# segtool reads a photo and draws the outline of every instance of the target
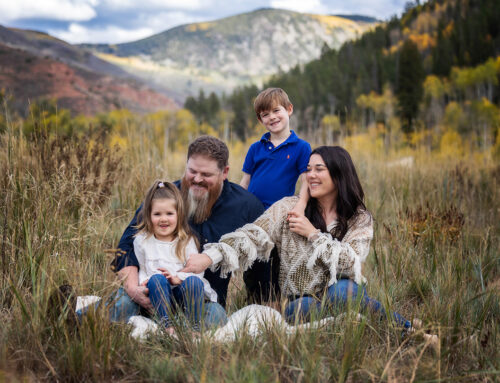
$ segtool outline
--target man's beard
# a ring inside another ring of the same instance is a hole
[[[208,188],[208,191],[201,196],[195,196],[190,187],[192,185],[183,177],[181,181],[181,193],[185,202],[187,205],[188,218],[196,224],[200,224],[210,217],[212,208],[219,197],[223,187],[223,183],[216,185],[212,188]],[[203,182],[198,185],[207,186]]]

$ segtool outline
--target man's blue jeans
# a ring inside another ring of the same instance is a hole
[[[383,317],[388,317],[381,303],[376,300],[369,297],[364,286],[361,287],[353,281],[349,279],[341,279],[334,284],[328,287],[325,298],[328,305],[344,308],[351,302],[355,302],[358,298],[360,301],[360,305],[363,310],[368,310],[379,314]],[[312,297],[301,297],[289,303],[285,310],[285,317],[287,321],[293,323],[297,318],[301,321],[310,321],[313,311],[317,316],[321,309],[321,301]],[[392,317],[397,324],[406,328],[411,328],[411,323],[399,314],[393,311]]]
[[[110,320],[113,322],[122,322],[126,323],[132,316],[148,314],[141,306],[134,302],[126,292],[123,287],[120,287],[115,294],[111,296],[106,305],[108,307]],[[207,302],[204,303],[202,311],[202,323],[205,328],[210,328],[222,326],[227,323],[227,314],[223,307],[218,302]],[[83,309],[77,311],[77,314],[80,319],[87,312],[90,307],[86,307]],[[98,304],[93,307],[97,308]]]

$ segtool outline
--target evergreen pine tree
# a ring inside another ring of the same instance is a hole
[[[424,70],[421,56],[415,43],[410,40],[406,40],[401,49],[399,60],[398,83],[397,97],[398,97],[400,112],[403,122],[403,130],[408,133],[412,131],[413,127],[413,122],[417,115],[419,104],[423,96],[423,90]]]

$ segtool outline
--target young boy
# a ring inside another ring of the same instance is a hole
[[[286,196],[294,195],[296,182],[301,175],[302,184],[299,201],[293,210],[303,215],[308,199],[308,191],[304,173],[307,168],[311,151],[310,144],[300,138],[289,128],[289,118],[293,112],[293,106],[284,90],[277,88],[268,88],[260,93],[255,100],[254,107],[259,122],[268,130],[259,141],[251,145],[248,152],[242,169],[244,173],[240,185],[258,197],[266,209],[274,203]]]

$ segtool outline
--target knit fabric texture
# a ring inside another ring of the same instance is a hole
[[[294,296],[306,294],[313,295],[321,294],[326,288],[336,282],[338,278],[349,278],[360,284],[366,281],[361,272],[361,265],[365,260],[369,252],[370,243],[373,236],[373,220],[371,214],[366,211],[359,211],[348,223],[348,230],[341,242],[332,238],[331,233],[320,233],[312,243],[302,236],[292,232],[287,221],[287,214],[297,203],[299,197],[286,197],[274,204],[259,217],[254,223],[247,224],[234,232],[222,236],[219,243],[206,244],[203,251],[213,259],[223,258],[218,264],[212,265],[212,270],[221,269],[221,274],[224,275],[239,268],[245,270],[251,266],[256,259],[268,261],[272,247],[277,246],[280,257],[279,283],[283,296]],[[328,231],[334,227],[334,223],[328,226]]]

